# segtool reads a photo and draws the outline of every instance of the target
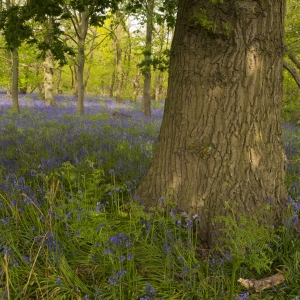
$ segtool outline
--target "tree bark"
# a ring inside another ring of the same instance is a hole
[[[19,103],[18,98],[18,78],[19,66],[19,62],[18,49],[13,49],[11,50],[12,58],[12,111],[15,113],[20,113]],[[13,1],[7,0],[6,1],[6,9],[10,9],[13,4]]]
[[[12,73],[12,60],[11,58],[12,54],[10,50],[6,50],[8,66],[8,73],[7,71],[8,78],[6,90],[6,95],[7,97],[11,97],[11,89]]]
[[[61,81],[62,69],[60,66],[57,70],[56,75],[55,87],[56,87],[55,91],[56,95],[62,94],[62,90],[60,86]]]
[[[20,113],[19,103],[18,98],[19,85],[18,85],[19,65],[18,49],[13,49],[12,54],[12,62],[13,60],[12,67],[12,111],[15,113]]]
[[[54,69],[53,62],[53,56],[52,51],[48,49],[46,53],[45,61],[43,65],[44,73],[44,86],[45,98],[45,102],[46,106],[50,106],[55,107],[56,105],[53,92],[53,67]]]
[[[116,52],[116,102],[121,103],[122,103],[123,99],[122,94],[122,55],[121,40],[122,30],[121,19],[119,15],[117,15],[117,22],[119,22],[116,28],[115,40]]]
[[[283,60],[283,66],[291,75],[298,86],[300,89],[300,76],[295,68],[294,68],[287,63],[287,61]]]
[[[280,120],[282,89],[283,36],[285,4],[283,0],[260,0],[261,8],[255,1],[225,0],[221,3],[214,4],[209,1],[179,0],[178,16],[171,51],[168,91],[162,125],[156,152],[148,172],[139,185],[136,192],[147,207],[158,206],[160,197],[171,199],[177,202],[181,210],[200,216],[202,239],[212,246],[216,245],[221,235],[221,224],[215,224],[211,221],[215,216],[226,215],[225,201],[236,207],[237,215],[252,215],[263,205],[272,202],[272,213],[267,210],[265,216],[269,223],[275,225],[280,222],[284,211],[284,203],[287,198],[285,183],[285,161]]]
[[[84,77],[85,55],[85,41],[87,33],[88,27],[88,22],[89,16],[87,12],[81,12],[79,13],[78,14],[77,25],[76,29],[78,48],[78,55],[77,53],[78,64],[77,75],[78,95],[77,110],[79,114],[84,114]]]
[[[72,95],[77,96],[78,96],[78,88],[77,71],[77,67],[74,63],[73,69],[72,66],[69,66],[71,73],[72,76],[71,77]]]
[[[84,54],[85,41],[83,39],[79,38],[78,41],[78,71],[77,76],[78,84],[78,97],[77,110],[79,114],[84,114],[84,83],[83,79],[84,71],[84,65],[85,61]]]
[[[150,66],[151,58],[152,45],[153,23],[154,0],[148,0],[147,3],[147,19],[146,38],[146,42],[144,58],[146,65],[143,73],[144,77],[143,97],[142,104],[144,113],[146,117],[150,117],[151,115],[151,90],[150,92],[151,86],[151,64]]]

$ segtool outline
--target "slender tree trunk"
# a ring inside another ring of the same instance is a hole
[[[85,60],[84,53],[85,41],[82,39],[78,39],[78,71],[77,75],[78,85],[78,97],[77,110],[79,114],[84,114],[84,83],[83,79],[84,73],[84,66]]]
[[[78,88],[77,71],[77,67],[75,64],[72,68],[72,66],[69,66],[71,73],[71,81],[72,91],[72,95],[77,96],[78,96]]]
[[[57,70],[56,75],[55,87],[55,91],[56,95],[62,94],[62,90],[60,86],[61,81],[62,69],[60,66]]]
[[[134,94],[133,99],[135,101],[137,101],[140,91],[140,83],[141,73],[140,75],[139,70],[137,70],[137,73],[135,79],[133,81]]]
[[[44,86],[45,98],[45,102],[46,106],[50,106],[55,107],[56,105],[53,92],[53,55],[51,51],[52,50],[47,50],[44,65],[43,63],[44,75]]]
[[[12,56],[12,109],[14,113],[20,113],[19,103],[18,98],[18,82],[19,62],[18,51],[17,49],[13,49],[11,52]],[[10,9],[13,4],[14,3],[10,0],[6,0],[6,9]]]
[[[116,53],[116,102],[121,103],[122,103],[123,100],[122,95],[122,53],[121,42],[122,26],[120,23],[120,18],[118,15],[117,19],[119,23],[117,26],[116,31],[115,37]]]
[[[131,65],[131,61],[132,45],[130,29],[126,25],[123,27],[127,35],[126,40],[127,41],[126,54],[124,55],[123,64],[125,67],[126,65],[126,72],[125,70],[124,75],[122,78],[122,86],[124,90],[124,85],[126,90],[128,83],[130,83],[129,74],[130,76]]]
[[[77,31],[78,53],[77,55],[78,61],[77,79],[78,83],[78,97],[77,110],[79,114],[84,114],[84,77],[85,55],[85,41],[87,33],[88,27],[88,14],[87,12],[83,12],[79,14],[79,21]]]
[[[7,57],[8,63],[8,79],[7,83],[6,92],[7,97],[11,97],[11,88],[12,72],[12,54],[10,50],[6,50]]]
[[[12,109],[14,113],[20,113],[19,103],[18,98],[18,92],[19,90],[18,85],[18,81],[19,63],[18,51],[17,49],[13,49],[12,54],[12,61],[13,59],[12,68]]]
[[[113,98],[114,92],[115,81],[116,73],[117,72],[113,71],[111,77],[111,81],[109,89],[109,97],[112,98]]]
[[[225,0],[221,3],[213,4],[209,1],[179,0],[178,16],[171,51],[168,92],[160,135],[155,156],[148,172],[141,182],[136,192],[147,207],[159,205],[159,197],[169,198],[177,202],[181,209],[192,215],[197,213],[200,217],[202,238],[211,246],[217,245],[221,234],[221,225],[211,221],[215,216],[227,214],[226,203],[236,206],[237,216],[254,215],[258,208],[271,201],[271,209],[265,212],[266,221],[273,225],[282,221],[287,194],[284,182],[285,174],[285,158],[282,139],[281,122],[282,74],[284,18],[285,7],[284,0],[261,0],[261,8],[255,1]],[[203,20],[212,20],[214,25],[210,27]],[[206,13],[205,17],[199,18],[199,12]]]
[[[151,58],[152,45],[153,23],[154,1],[155,0],[148,0],[147,3],[147,19],[146,40],[146,44],[144,58],[146,65],[144,72],[144,78],[143,99],[142,104],[144,113],[146,117],[150,117],[151,115],[151,96],[150,92],[151,86],[151,64],[150,66]]]

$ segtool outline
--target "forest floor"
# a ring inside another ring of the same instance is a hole
[[[113,99],[87,96],[85,103],[85,115],[81,116],[76,113],[76,100],[70,95],[58,95],[56,107],[46,107],[36,94],[20,95],[21,114],[16,115],[10,112],[11,100],[0,94],[0,299],[169,299],[300,299],[300,233],[298,229],[300,202],[300,131],[296,124],[283,124],[284,142],[288,160],[286,181],[290,197],[287,201],[288,213],[284,225],[277,229],[263,222],[259,214],[238,224],[231,216],[226,219],[228,225],[225,251],[211,251],[202,244],[197,234],[201,228],[201,221],[195,215],[192,219],[176,210],[174,203],[167,202],[165,210],[157,209],[147,215],[143,209],[143,204],[138,201],[129,201],[137,183],[147,170],[154,152],[163,114],[163,102],[153,104],[152,118],[145,118],[139,110],[141,104],[128,101],[118,105]],[[239,278],[258,280],[279,273],[284,275],[284,282],[265,290],[247,289],[238,282]]]

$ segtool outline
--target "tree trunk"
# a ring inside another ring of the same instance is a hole
[[[78,97],[77,110],[79,114],[84,114],[84,76],[85,54],[85,41],[87,33],[88,27],[88,20],[89,16],[87,12],[82,12],[80,13],[79,14],[79,24],[78,22],[76,33],[77,33],[78,51],[77,57],[78,59],[77,79],[78,85]]]
[[[115,79],[116,75],[115,73],[117,72],[113,71],[111,76],[111,80],[109,90],[109,97],[112,98],[113,98],[114,93]]]
[[[51,51],[52,50],[47,50],[44,65],[43,63],[44,71],[44,86],[45,98],[45,102],[46,106],[50,106],[55,107],[56,105],[53,92],[53,55]]]
[[[12,54],[10,50],[6,50],[8,65],[8,78],[6,90],[6,95],[7,97],[11,97],[11,85],[12,81],[11,83],[12,75],[12,57],[11,59]]]
[[[133,101],[137,101],[138,99],[138,98],[140,91],[140,83],[141,73],[140,75],[139,70],[137,70],[136,76],[134,80],[133,81],[133,86],[134,90],[133,95]]]
[[[78,39],[78,71],[77,75],[78,89],[78,97],[77,110],[79,114],[84,114],[84,83],[83,79],[84,71],[84,65],[85,61],[84,54],[85,41],[82,39]]]
[[[120,23],[117,25],[115,37],[116,53],[116,102],[121,103],[122,103],[123,100],[122,95],[122,55],[121,40],[122,26],[120,22],[120,16],[117,16],[117,21]]]
[[[144,54],[144,58],[146,65],[144,71],[144,79],[143,98],[142,102],[143,110],[145,114],[146,118],[151,116],[151,97],[150,93],[151,85],[151,67],[150,62],[151,62],[152,40],[153,26],[153,22],[154,0],[148,0],[147,3],[147,19],[146,40],[146,45]]]
[[[287,195],[284,182],[285,174],[285,161],[280,120],[281,115],[284,13],[285,9],[284,0],[262,0],[260,8],[255,1],[225,0],[221,3],[213,4],[209,1],[179,0],[178,16],[171,51],[168,92],[162,125],[156,152],[148,172],[141,182],[136,192],[147,207],[159,205],[159,197],[169,198],[177,202],[181,209],[192,215],[197,213],[200,217],[202,238],[211,246],[216,245],[221,234],[220,224],[212,224],[212,217],[226,214],[225,202],[235,205],[239,215],[253,215],[261,205],[272,202],[272,213],[266,211],[266,220],[274,225],[281,220]]]
[[[15,113],[20,113],[19,103],[18,98],[18,90],[19,92],[18,85],[18,81],[19,63],[18,51],[17,49],[13,49],[12,54],[12,97],[12,111]]]
[[[18,82],[19,62],[18,51],[16,48],[11,50],[12,58],[12,104],[12,111],[15,113],[20,113],[19,103],[18,98]],[[10,9],[13,4],[13,2],[9,0],[6,0],[6,9]]]
[[[55,91],[56,95],[62,94],[62,88],[60,86],[62,74],[62,69],[60,66],[57,70],[56,75],[55,87],[56,87]]]
[[[78,96],[78,88],[77,71],[77,67],[75,64],[72,69],[72,66],[69,66],[71,73],[72,76],[71,77],[72,95],[74,96]]]

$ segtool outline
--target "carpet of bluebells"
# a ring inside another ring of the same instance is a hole
[[[225,252],[208,250],[198,239],[201,222],[196,214],[191,219],[167,200],[161,199],[165,208],[157,208],[146,214],[141,203],[130,200],[137,183],[147,170],[154,152],[163,114],[163,103],[154,103],[151,118],[145,118],[140,111],[140,102],[126,101],[120,105],[111,99],[87,96],[85,103],[85,115],[81,116],[76,113],[76,101],[73,96],[61,95],[56,97],[57,107],[48,107],[34,94],[19,96],[21,112],[18,116],[11,112],[11,100],[0,94],[0,299],[137,299],[141,300],[162,299],[300,299],[300,229],[298,225],[300,188],[300,133],[296,123],[283,126],[285,146],[288,159],[287,168],[287,181],[290,197],[287,201],[288,213],[283,227],[277,228],[269,227],[259,216],[236,223],[235,218],[229,216],[221,220],[227,224]],[[244,290],[237,282],[238,278],[262,278],[273,274],[283,269],[286,279],[285,283],[260,293]],[[266,202],[266,209],[270,209],[272,204]]]

